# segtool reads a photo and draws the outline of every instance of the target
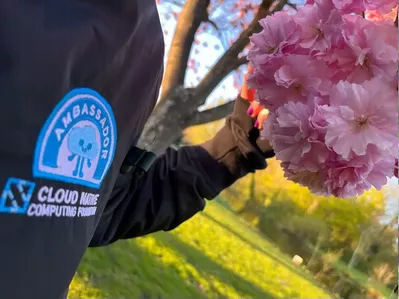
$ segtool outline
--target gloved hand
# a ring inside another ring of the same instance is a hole
[[[224,165],[228,169],[235,179],[241,178],[249,172],[253,172],[258,169],[263,169],[267,167],[266,159],[274,156],[273,149],[268,141],[260,139],[260,130],[255,126],[256,118],[251,118],[248,114],[248,110],[250,106],[250,102],[242,98],[243,92],[236,99],[234,110],[232,114],[226,118],[225,126],[219,131],[213,139],[201,145],[215,160]],[[245,83],[243,91],[247,88]]]
[[[235,106],[232,115],[227,118],[228,121],[230,117],[241,128],[245,131],[249,140],[251,144],[257,147],[260,152],[267,158],[274,156],[273,149],[268,140],[262,140],[260,137],[260,131],[263,127],[263,122],[266,117],[263,113],[266,111],[261,107],[256,111],[255,109],[252,113],[253,104],[247,100],[241,97],[241,94],[236,100]],[[252,112],[251,116],[248,112]]]
[[[253,126],[259,129],[260,132],[263,129],[263,125],[269,113],[261,104],[255,101],[255,90],[249,88],[247,84],[248,75],[253,71],[250,66],[247,73],[244,78],[244,83],[240,95],[241,100],[245,100],[248,106],[247,113],[252,119]],[[256,142],[259,147],[262,151],[269,151],[270,145],[268,141],[257,138]],[[239,108],[237,106],[234,111],[240,111],[244,108]],[[240,104],[243,105],[245,104]]]

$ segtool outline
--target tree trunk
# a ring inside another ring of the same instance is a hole
[[[172,94],[171,94],[156,106],[151,116],[147,122],[141,138],[139,142],[139,146],[153,152],[158,155],[163,153],[181,134],[184,129],[185,129],[184,118],[188,108],[187,103],[192,96],[192,91],[181,86],[174,90]]]
[[[211,69],[195,89],[185,89],[183,84],[186,71],[187,62],[196,31],[198,27],[204,19],[204,14],[209,3],[209,0],[191,0],[187,1],[179,18],[179,23],[177,27],[171,49],[169,53],[168,62],[162,87],[162,94],[161,99],[155,108],[144,129],[138,144],[139,147],[143,147],[157,154],[162,154],[172,143],[177,137],[181,135],[183,130],[190,125],[195,114],[200,113],[197,108],[205,103],[206,99],[222,80],[233,71],[246,62],[246,58],[238,56],[249,43],[249,38],[253,33],[258,32],[261,28],[259,21],[267,15],[282,9],[288,0],[280,0],[272,11],[269,10],[274,1],[272,0],[263,0],[259,10],[254,19],[245,31],[243,31],[238,38]],[[187,29],[183,24],[190,25]],[[225,109],[232,106],[226,105]],[[208,117],[205,113],[204,117]]]
[[[369,236],[368,237],[368,232],[366,229],[361,235],[360,239],[356,248],[348,264],[348,269],[355,268],[359,263],[359,262],[363,260],[366,251],[369,246],[368,242]],[[346,279],[345,277],[341,277],[335,284],[332,289],[335,293],[341,293],[342,289],[345,284]]]
[[[256,197],[255,174],[252,174],[251,178],[251,182],[249,188],[249,196],[247,201],[246,201],[244,206],[238,211],[236,212],[240,215],[241,215],[247,212],[252,212],[257,210],[258,205],[256,201]]]
[[[251,181],[249,193],[249,200],[253,202],[257,201],[256,200],[256,186],[255,173],[252,173],[251,177]]]
[[[208,20],[207,8],[211,0],[191,0],[186,2],[178,19],[175,33],[171,45],[162,86],[162,90],[161,101],[174,88],[183,85],[185,77],[188,60],[195,37],[196,32],[202,22]]]
[[[371,226],[361,234],[358,244],[348,264],[349,269],[357,267],[360,262],[365,260],[369,255],[369,250],[372,244],[377,240],[379,236],[383,234],[385,230],[389,227],[390,223],[389,225],[375,227]],[[340,286],[345,278],[341,278],[335,285],[333,288],[335,290],[339,290]]]
[[[358,245],[353,254],[348,264],[349,269],[350,268],[356,268],[359,263],[360,262],[368,257],[368,253],[372,245],[384,232],[391,224],[389,224],[382,226],[378,226],[377,228],[371,227],[364,232],[362,234],[359,241]]]
[[[319,252],[319,250],[323,241],[323,237],[321,233],[318,234],[318,235],[316,244],[314,248],[311,256],[307,264],[310,265],[313,263],[317,256]]]

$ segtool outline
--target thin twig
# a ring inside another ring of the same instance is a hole
[[[287,2],[287,5],[294,9],[294,10],[298,11],[297,5],[293,3],[289,2]]]

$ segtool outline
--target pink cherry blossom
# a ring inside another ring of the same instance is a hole
[[[287,101],[295,100],[299,97],[307,97],[310,92],[317,92],[321,95],[327,95],[331,88],[331,83],[330,79],[331,75],[331,71],[327,66],[324,61],[312,59],[312,57],[300,55],[291,55],[284,58],[284,65],[274,74],[276,84],[285,88],[287,93],[286,97]]]
[[[275,18],[269,17],[262,21],[263,32],[251,38],[252,46],[248,58],[254,71],[248,78],[248,86],[256,90],[256,99],[271,112],[264,122],[261,137],[270,140],[287,178],[310,189],[314,194],[331,195],[345,198],[358,195],[372,187],[381,188],[393,174],[399,142],[397,125],[398,115],[396,94],[399,80],[397,76],[398,54],[397,50],[398,38],[397,30],[392,21],[393,9],[397,14],[397,4],[391,0],[308,0],[295,16],[279,15]],[[389,18],[380,18],[372,21],[359,15],[369,9],[376,13],[389,13]]]
[[[283,58],[274,64],[268,63],[258,67],[258,70],[249,76],[248,85],[257,90],[257,98],[265,107],[271,111],[275,111],[278,107],[289,101],[300,102],[306,102],[309,93],[315,93],[323,96],[329,93],[332,83],[329,77],[332,73],[323,60],[312,59],[311,57],[304,55],[291,55]]]
[[[290,170],[286,168],[284,163],[281,164],[284,170],[284,174],[286,178],[302,186],[306,187],[313,193],[317,195],[327,195],[327,192],[325,190],[325,179],[323,173],[320,171],[316,171],[314,172],[305,170],[297,172]]]
[[[311,124],[311,120],[314,113],[311,106],[298,102],[289,102],[279,108],[275,113],[271,113],[266,120],[264,125],[265,131],[261,134],[270,141],[275,151],[278,160],[289,163],[287,168],[298,171],[304,169],[314,171],[318,169],[320,164],[324,163],[329,156],[330,152],[323,142],[324,136]]]
[[[368,72],[367,76],[363,75],[362,79],[355,76],[354,72],[356,57],[352,49],[347,45],[343,39],[338,43],[337,43],[332,51],[325,53],[317,55],[317,58],[324,61],[328,66],[331,72],[331,80],[333,84],[337,84],[340,80],[348,80],[349,76],[353,76],[354,80],[359,80],[355,82],[361,82],[369,78]],[[362,75],[365,72],[361,72]]]
[[[393,26],[386,23],[382,24],[377,24],[366,20],[359,16],[347,16],[343,28],[343,34],[346,42],[352,52],[354,65],[353,71],[348,80],[352,82],[359,83],[365,80],[375,77],[379,78],[387,83],[391,83],[396,77],[397,69],[398,53],[397,49],[398,41],[397,29]]]
[[[328,11],[330,11],[335,8],[334,3],[333,5],[333,0],[308,0],[306,1],[305,2],[305,6],[308,5],[314,5],[314,4],[319,6],[324,10],[327,12]]]
[[[265,107],[271,111],[273,111],[282,104],[283,104],[285,99],[281,96],[279,94],[280,87],[276,85],[274,75],[281,66],[283,66],[283,62],[282,58],[273,58],[264,63],[260,66],[255,64],[256,63],[251,64],[254,69],[253,73],[249,74],[247,82],[250,89],[256,89],[255,98],[256,100],[261,102]],[[267,101],[264,99],[268,99],[271,98],[271,101]]]
[[[391,12],[397,5],[397,0],[333,0],[334,6],[344,14],[356,13],[360,13],[366,10],[375,10],[381,13],[387,14]]]
[[[367,155],[368,145],[373,144],[383,151],[397,151],[397,127],[398,111],[395,91],[376,78],[361,84],[352,84],[342,81],[332,88],[330,99],[330,106],[326,106],[322,108],[323,116],[328,123],[325,142],[327,146],[331,147],[334,151],[347,160],[351,154],[362,155]]]
[[[322,3],[323,5],[318,3],[302,7],[294,17],[295,22],[299,25],[301,36],[300,46],[306,49],[312,49],[312,52],[327,52],[336,43],[337,43],[341,36],[341,32],[340,27],[343,22],[341,14],[331,6]]]
[[[284,12],[277,12],[273,15],[267,17],[259,22],[263,29],[261,33],[255,34],[250,38],[252,45],[252,47],[248,54],[248,57],[251,62],[257,64],[262,64],[264,60],[273,55],[280,55],[290,53],[294,50],[299,39],[299,34],[297,30],[297,25],[294,21],[292,16]],[[253,61],[254,57],[257,61]]]
[[[386,14],[391,13],[394,8],[398,5],[397,0],[363,0],[366,10],[375,10],[379,12],[379,13]]]
[[[364,11],[365,11],[365,7],[364,2],[363,0],[333,0],[335,7],[343,13],[345,14],[354,13],[360,13]]]
[[[394,168],[395,158],[380,152],[376,147],[370,146],[369,155],[357,156],[349,160],[346,160],[339,157],[331,161],[326,167],[324,191],[325,194],[332,194],[339,197],[346,198],[346,197],[359,195],[373,186],[377,189],[379,189],[387,183],[387,177],[392,177]]]
[[[373,154],[366,156],[357,157],[350,160],[346,160],[336,155],[330,155],[330,158],[323,164],[319,164],[319,169],[311,171],[307,170],[301,170],[297,171],[288,167],[289,163],[285,162],[281,164],[285,172],[285,176],[289,179],[301,185],[306,187],[315,194],[327,196],[332,195],[342,198],[346,198],[360,195],[372,187],[379,189],[387,183],[387,178],[393,175],[395,159],[386,155],[381,155],[375,147]]]

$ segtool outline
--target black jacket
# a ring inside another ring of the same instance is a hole
[[[176,150],[170,149],[156,160],[149,171],[138,181],[130,173],[120,174],[120,168],[130,148],[137,143],[145,123],[155,106],[163,73],[164,43],[155,0],[15,0],[5,0],[0,2],[0,96],[2,107],[0,111],[0,188],[3,188],[0,200],[0,280],[1,298],[14,299],[54,299],[66,297],[69,284],[87,247],[105,245],[124,238],[130,238],[161,230],[171,230],[205,207],[204,198],[212,199],[223,189],[245,173],[233,174],[216,160],[201,146],[186,147]]]

